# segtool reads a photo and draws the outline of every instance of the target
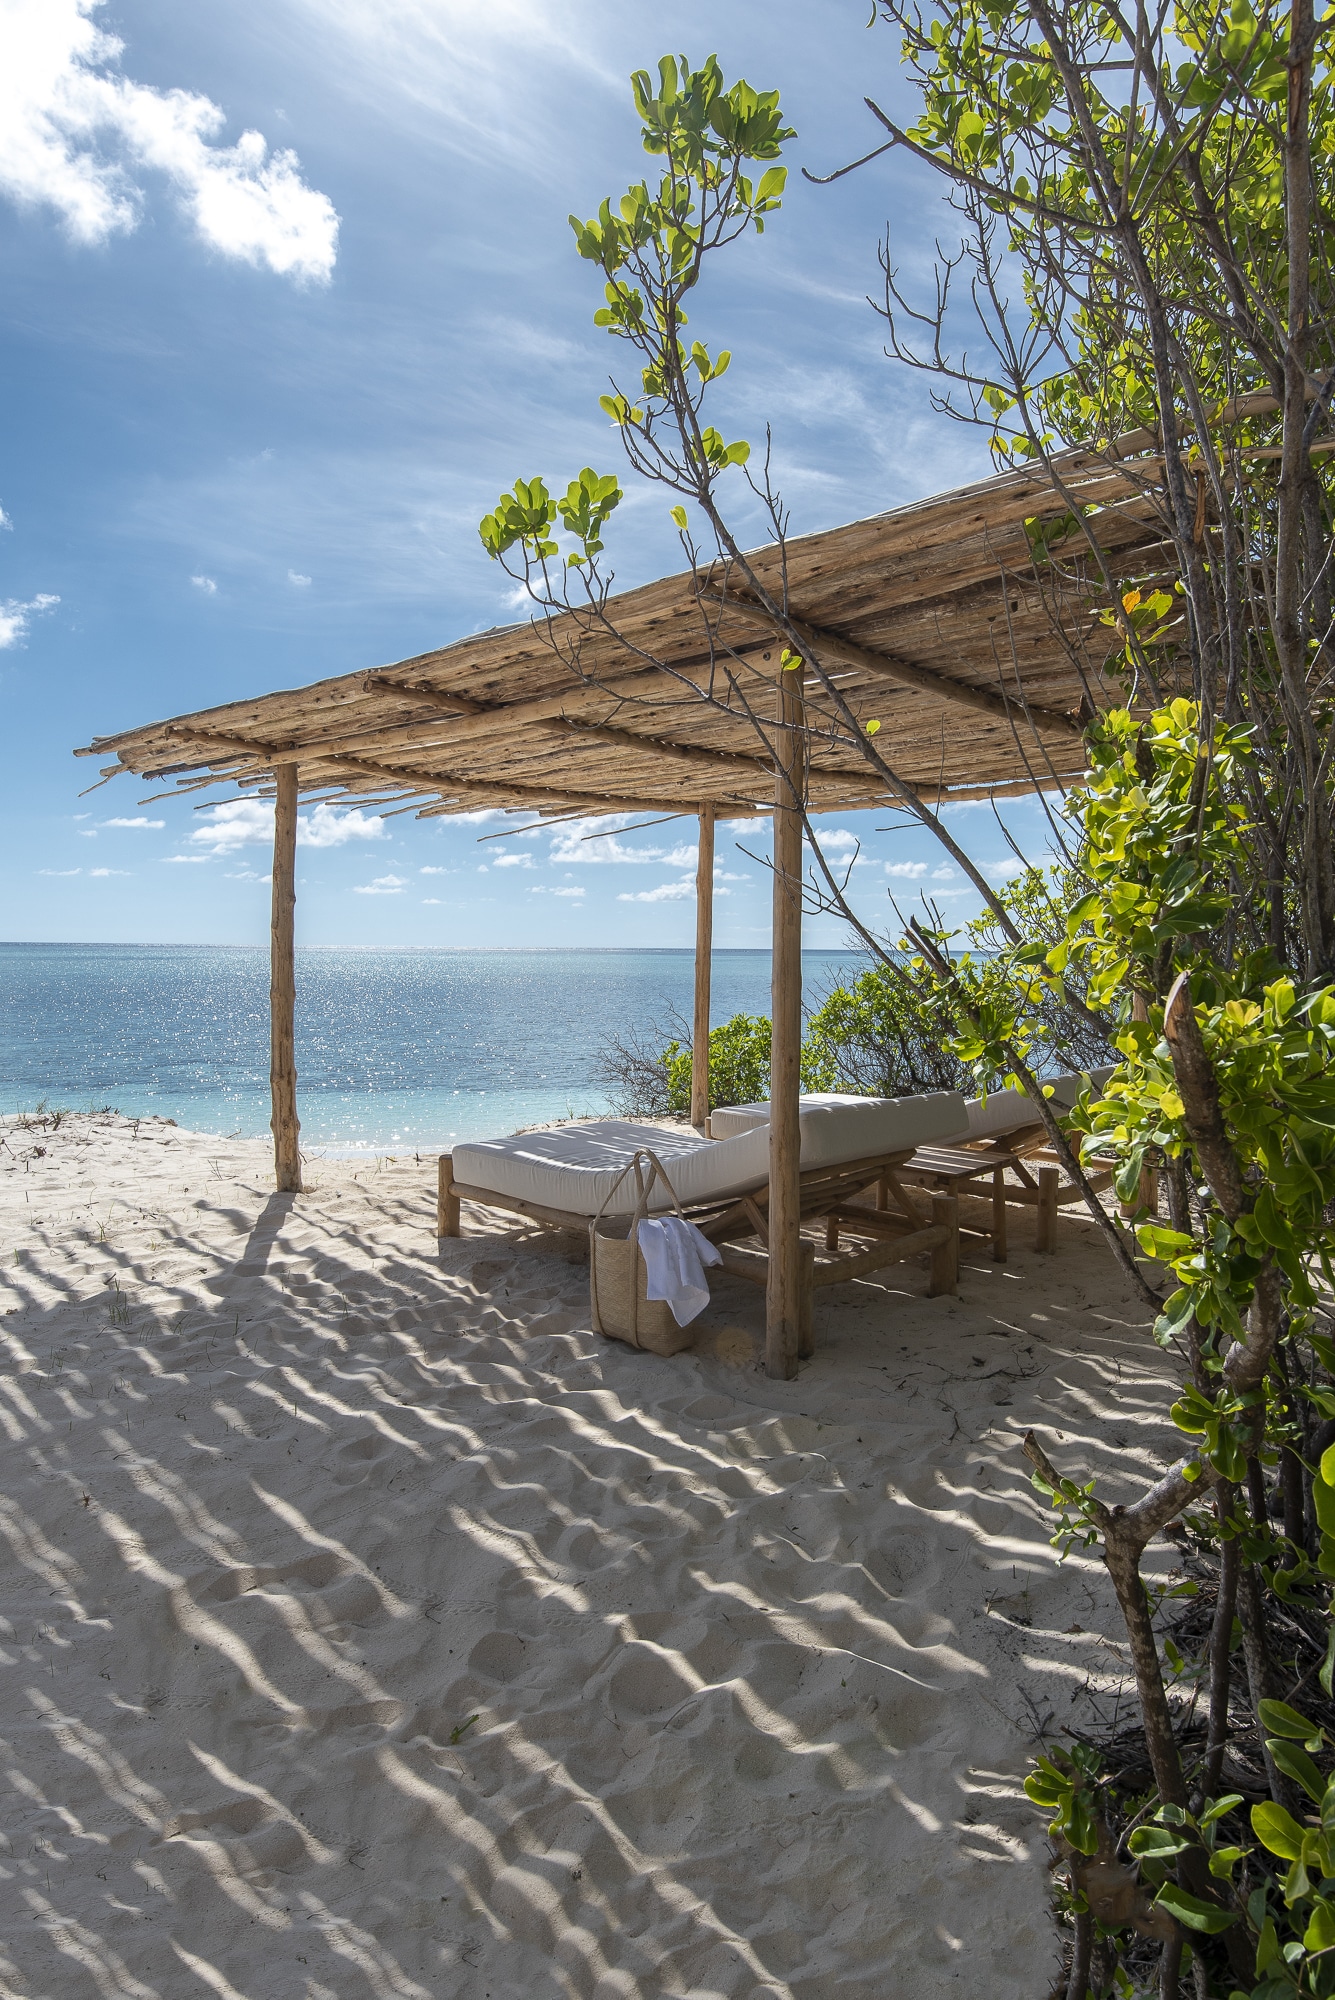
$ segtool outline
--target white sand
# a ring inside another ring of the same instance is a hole
[[[659,1361],[589,1332],[585,1270],[542,1235],[465,1215],[471,1235],[436,1254],[433,1165],[311,1162],[305,1197],[273,1196],[266,1147],[84,1115],[42,1132],[0,1122],[3,1294],[0,1696],[0,1993],[65,2000],[244,1995],[247,2000],[604,2000],[633,1995],[1038,1999],[1055,1968],[1044,1829],[1020,1791],[1036,1724],[1089,1721],[1089,1694],[1118,1680],[1124,1663],[1104,1578],[1088,1561],[1058,1566],[1017,1442],[1032,1423],[1067,1470],[1100,1470],[1129,1496],[1169,1453],[1160,1357],[1090,1225],[1064,1216],[1057,1256],[1038,1258],[1027,1219],[1005,1268],[968,1252],[959,1298],[929,1301],[917,1267],[819,1297],[817,1358],[789,1385],[755,1370],[761,1295],[729,1281],[711,1306],[699,1351]]]

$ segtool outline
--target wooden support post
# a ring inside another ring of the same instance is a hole
[[[800,1260],[799,1283],[799,1331],[798,1350],[799,1358],[808,1360],[815,1352],[814,1324],[816,1248],[813,1243],[804,1239],[799,1242]]]
[[[271,1125],[274,1141],[276,1187],[279,1192],[302,1192],[294,1039],[295,989],[294,933],[298,771],[294,762],[274,765],[276,786],[271,913]]]
[[[438,1164],[437,1217],[437,1238],[457,1237],[461,1234],[460,1221],[460,1198],[452,1192],[453,1172],[452,1154],[439,1155]]]
[[[1004,1169],[996,1169],[992,1176],[992,1261],[1005,1262],[1008,1254],[1005,1175]]]
[[[769,1257],[766,1306],[766,1373],[782,1380],[794,1377],[802,1350],[802,1246],[800,1234],[800,1059],[802,1020],[802,808],[806,784],[801,667],[779,674],[773,837],[772,1023],[769,1146]]]
[[[1060,1175],[1057,1167],[1041,1167],[1038,1173],[1039,1189],[1037,1207],[1036,1249],[1040,1252],[1054,1252],[1056,1247],[1056,1229]]]
[[[691,1124],[699,1130],[705,1130],[710,1112],[709,1089],[709,1044],[711,991],[715,808],[702,804],[699,813],[698,856],[696,882],[696,928],[694,974],[694,1005],[691,1078]]]
[[[928,1295],[932,1297],[957,1293],[959,1266],[959,1205],[957,1196],[936,1193],[932,1198],[932,1222],[934,1226],[945,1226],[948,1231],[947,1239],[931,1251],[931,1257]]]

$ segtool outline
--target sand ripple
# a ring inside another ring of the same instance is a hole
[[[0,1990],[22,1996],[343,2000],[623,2000],[623,1996],[904,1996],[1042,1994],[1052,1966],[1042,1831],[1018,1788],[1035,1730],[1082,1718],[1123,1667],[1102,1581],[1088,1564],[1057,1566],[1015,1442],[1032,1422],[1070,1469],[1114,1471],[1130,1494],[1171,1445],[1151,1424],[1163,1368],[1088,1229],[1068,1220],[1056,1259],[1018,1248],[1004,1272],[967,1258],[960,1300],[926,1300],[924,1271],[845,1289],[819,1311],[819,1355],[796,1384],[772,1384],[753,1368],[760,1298],[739,1285],[719,1292],[698,1350],[665,1362],[602,1342],[587,1329],[584,1269],[525,1232],[467,1237],[435,1255],[429,1167],[314,1163],[315,1189],[296,1202],[266,1193],[262,1147],[83,1117],[41,1136],[5,1124],[0,1651],[5,1790]]]

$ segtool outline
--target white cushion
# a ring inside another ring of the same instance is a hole
[[[947,1143],[962,1143],[1001,1136],[1040,1122],[1041,1114],[1026,1092],[1013,1090],[997,1090],[982,1098],[969,1099],[966,1104],[967,1122]],[[1088,1073],[1066,1073],[1041,1080],[1051,1087],[1051,1100],[1059,1112],[1067,1112],[1088,1084],[1097,1091],[1112,1073],[1111,1066]]]
[[[768,1100],[720,1108],[711,1115],[710,1128],[715,1140],[724,1140],[769,1124],[770,1106]],[[798,1103],[803,1114],[812,1108],[833,1105],[864,1103],[872,1100],[836,1093],[812,1093],[802,1095]]]
[[[802,1165],[828,1164],[839,1158],[871,1157],[880,1152],[945,1140],[947,1133],[962,1129],[965,1109],[963,1097],[956,1092],[937,1092],[888,1100],[841,1093],[807,1093],[798,1099],[803,1132]],[[711,1115],[710,1128],[715,1140],[724,1141],[769,1125],[769,1101],[719,1108]],[[841,1145],[844,1133],[872,1140],[855,1151],[841,1153],[831,1150],[826,1159],[808,1159],[812,1144]],[[828,1133],[830,1138],[817,1142],[816,1133]]]
[[[596,1215],[637,1148],[651,1149],[663,1164],[684,1206],[740,1194],[765,1185],[769,1175],[768,1109],[764,1120],[735,1136],[710,1141],[688,1128],[672,1129],[613,1120],[566,1126],[491,1141],[460,1144],[453,1151],[454,1180],[565,1213]],[[940,1139],[960,1125],[964,1100],[955,1092],[898,1100],[829,1097],[802,1102],[800,1163],[804,1170],[859,1160]],[[608,1213],[627,1213],[634,1205],[634,1176],[627,1176],[610,1202]],[[664,1191],[656,1186],[651,1206],[658,1211],[671,1205]]]

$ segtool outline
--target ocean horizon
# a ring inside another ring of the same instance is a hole
[[[613,1035],[659,1046],[690,1025],[694,954],[688,947],[402,946],[297,947],[296,1054],[303,1149],[336,1154],[430,1150],[558,1118],[608,1114],[610,1106],[597,1074],[598,1054]],[[46,1105],[172,1118],[182,1127],[223,1136],[269,1136],[268,949],[243,945],[53,944],[0,942],[0,1110],[18,1113]],[[712,1021],[769,1011],[769,948],[724,948],[713,953]],[[809,1007],[866,963],[859,951],[822,949],[804,955],[804,1000]]]

